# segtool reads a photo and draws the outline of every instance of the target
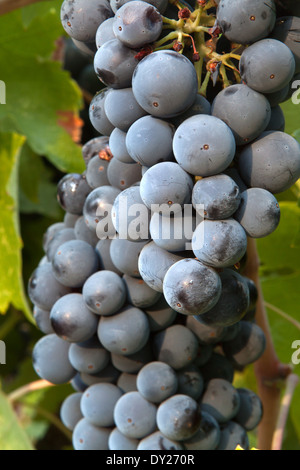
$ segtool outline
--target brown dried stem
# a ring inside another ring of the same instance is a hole
[[[282,385],[282,381],[291,373],[291,369],[289,365],[282,364],[278,358],[274,347],[264,302],[261,284],[259,277],[259,267],[260,263],[255,240],[249,239],[247,252],[248,258],[246,268],[243,274],[254,281],[258,290],[258,298],[256,314],[256,322],[264,331],[266,338],[266,349],[263,355],[255,364],[255,372],[257,380],[258,389],[258,393],[262,401],[264,409],[264,415],[262,420],[258,429],[258,448],[261,450],[271,450],[274,432],[275,433],[280,405],[280,401]]]

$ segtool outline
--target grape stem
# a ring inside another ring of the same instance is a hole
[[[8,395],[8,399],[13,403],[13,402],[18,401],[24,396],[35,391],[54,386],[53,385],[53,384],[45,380],[37,380],[39,381],[32,382],[21,387],[17,389]]]
[[[272,443],[272,450],[281,450],[284,436],[284,433],[287,421],[292,400],[295,390],[299,383],[299,378],[296,374],[292,374],[287,377],[286,382],[286,389],[284,395],[282,399],[280,411],[275,432],[274,433]]]
[[[271,450],[273,437],[276,429],[280,406],[281,393],[283,381],[292,373],[291,366],[281,363],[276,353],[272,338],[263,296],[259,273],[260,262],[255,239],[248,239],[248,246],[247,253],[248,259],[245,270],[243,274],[254,281],[258,290],[258,297],[256,313],[256,324],[261,327],[265,334],[266,338],[266,348],[264,353],[254,366],[258,389],[258,393],[262,401],[264,412],[262,420],[258,428],[258,448],[261,450]]]
[[[42,1],[51,1],[49,0],[0,0],[0,15],[2,15],[17,9],[22,8],[31,4],[36,3]]]

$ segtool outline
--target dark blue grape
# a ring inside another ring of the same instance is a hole
[[[87,196],[91,191],[84,174],[82,175],[74,173],[66,174],[58,183],[57,195],[58,201],[62,208],[67,212],[77,215],[81,215],[82,213],[84,203]]]
[[[234,157],[236,149],[235,139],[231,130],[225,122],[215,116],[197,115],[187,119],[177,128],[173,142],[173,151],[177,162],[184,170],[193,175],[205,177],[215,175],[224,171],[231,163]]]
[[[159,331],[164,329],[172,325],[175,321],[177,316],[177,312],[170,307],[167,303],[163,295],[162,294],[160,298],[153,306],[144,308],[144,310],[147,315],[149,321],[150,329],[153,332]]]
[[[124,132],[117,128],[115,128],[111,134],[109,139],[109,143],[110,149],[115,159],[119,160],[124,163],[136,163],[131,157],[128,152],[126,146],[126,132]]]
[[[201,414],[201,419],[200,426],[197,432],[193,437],[189,439],[184,441],[184,446],[186,450],[215,450],[219,443],[220,439],[220,428],[218,423],[213,416],[203,411]]]
[[[74,228],[74,232],[77,240],[81,240],[87,243],[93,247],[94,249],[99,241],[99,239],[96,233],[89,229],[87,225],[83,216],[80,216],[77,220]]]
[[[156,361],[147,364],[140,370],[137,376],[137,388],[139,392],[144,398],[153,403],[160,403],[176,393],[178,386],[178,380],[175,372],[167,363]]]
[[[112,223],[111,214],[113,204],[120,191],[118,188],[107,185],[106,186],[102,186],[93,190],[86,199],[83,210],[85,221],[90,230],[96,232],[99,238],[107,238],[115,235],[115,230]]]
[[[50,318],[53,329],[58,336],[66,341],[73,343],[76,343],[88,340],[96,333],[98,324],[98,317],[89,311],[85,304],[81,294],[68,294],[57,301],[51,309]]]
[[[108,427],[114,425],[114,408],[117,402],[123,393],[116,385],[107,383],[99,383],[91,386],[83,393],[80,405],[83,416],[93,425],[101,427]]]
[[[93,337],[89,340],[85,342],[79,343],[75,343],[71,344],[69,351],[69,359],[74,368],[79,372],[84,373],[90,374],[97,373],[103,370],[108,364],[110,360],[110,356],[109,352],[104,349],[100,343],[98,339]]]
[[[33,313],[34,319],[39,330],[43,332],[45,334],[50,334],[54,333],[54,331],[51,325],[50,318],[50,312],[42,309],[36,306],[34,306]]]
[[[150,332],[148,320],[146,314],[141,310],[131,306],[127,306],[114,315],[108,317],[102,316],[98,328],[98,337],[105,348],[112,353],[123,355],[131,355],[137,352],[144,347],[148,340]]]
[[[119,275],[111,271],[103,270],[98,272],[97,272],[89,277],[84,284],[82,292],[83,298],[88,308],[95,314],[107,316],[112,315],[122,308],[126,300],[126,289],[123,281],[119,276]]]
[[[192,398],[186,395],[180,394],[171,397],[164,401],[159,407],[157,411],[157,425],[161,433],[169,439],[180,441],[184,441],[191,438],[199,429],[201,422],[201,414],[198,403]]]
[[[279,131],[284,132],[285,128],[285,123],[286,125],[284,113],[282,109],[279,105],[276,106],[271,108],[271,118],[269,123],[265,130],[268,131]]]
[[[178,371],[177,370],[178,388],[177,393],[187,395],[191,397],[197,401],[201,396],[204,388],[204,382],[199,368],[193,364]]]
[[[121,130],[126,132],[134,122],[146,114],[146,113],[140,106],[137,102],[134,96],[131,88],[125,88],[121,89],[112,89],[108,95],[105,101],[105,112],[110,122],[117,128]]]
[[[58,385],[69,382],[76,375],[76,371],[72,366],[68,358],[69,344],[55,334],[50,334],[44,336],[38,340],[33,349],[32,357],[34,370],[35,370],[39,377],[52,383]]]
[[[101,155],[105,156],[107,153],[109,142],[109,137],[105,136],[100,136],[92,139],[85,143],[82,147],[82,154],[84,161],[86,165],[87,166],[89,162],[94,156],[99,156],[101,159]]]
[[[121,389],[123,393],[129,393],[127,392],[137,391],[136,383],[137,375],[125,373],[122,373],[119,378],[117,384],[117,386]]]
[[[179,252],[183,252],[189,248],[191,241],[197,223],[196,216],[180,212],[176,213],[173,217],[164,216],[159,213],[155,212],[152,215],[150,223],[150,232],[152,240],[161,248],[174,253]]]
[[[138,0],[133,0],[120,7],[115,14],[113,29],[116,37],[126,46],[132,48],[139,48],[146,44],[154,42],[161,34],[163,23],[162,16],[156,8],[146,2]]]
[[[52,262],[53,259],[56,253],[58,248],[63,244],[69,241],[77,239],[76,238],[76,236],[74,228],[65,228],[63,229],[58,231],[54,234],[53,238],[48,241],[46,251],[47,259]]]
[[[133,277],[140,278],[139,265],[139,258],[142,251],[148,241],[144,241],[136,242],[124,239],[117,238],[112,241],[110,248],[110,254],[112,261],[117,268],[124,274],[129,275]]]
[[[105,105],[106,99],[111,90],[108,88],[104,88],[98,93],[94,96],[90,104],[89,109],[89,118],[93,127],[101,134],[104,136],[109,136],[113,130],[114,126],[109,120],[106,114],[105,109]]]
[[[235,417],[240,407],[240,399],[237,391],[230,382],[219,378],[214,378],[209,381],[201,401],[201,411],[204,411],[210,414],[220,423],[225,423]]]
[[[185,111],[192,106],[196,98],[197,92],[197,75],[192,63],[184,56],[174,51],[157,51],[145,57],[136,67],[132,79],[132,86],[135,97],[142,108],[148,113],[161,118],[166,118],[173,117]]]
[[[128,392],[119,399],[115,407],[114,416],[115,423],[119,431],[127,437],[137,439],[141,439],[154,432],[156,425],[156,413],[157,409],[155,405],[146,400],[139,392]]]
[[[154,357],[151,346],[148,341],[145,346],[141,349],[135,353],[130,355],[125,356],[121,354],[111,353],[111,361],[115,368],[124,373],[134,374],[138,373],[140,369],[148,363],[153,361]]]
[[[263,414],[263,405],[261,400],[258,395],[251,390],[244,388],[237,388],[240,398],[240,407],[239,411],[235,417],[234,421],[241,425],[246,431],[251,431],[255,429],[261,421]]]
[[[266,338],[264,333],[260,326],[246,321],[241,321],[241,329],[239,335],[231,341],[229,341],[223,344],[223,349],[226,356],[236,367],[243,367],[257,361],[264,353],[266,346]]]
[[[141,440],[138,445],[137,450],[142,451],[164,451],[169,450],[173,451],[178,450],[184,450],[183,445],[179,442],[166,438],[160,431],[156,431],[158,432],[153,433]]]
[[[112,186],[121,190],[125,190],[131,186],[135,183],[140,181],[141,177],[141,166],[136,163],[131,164],[123,162],[117,159],[112,159],[109,164],[107,173],[108,179],[111,185]]]
[[[236,450],[237,446],[239,446],[244,450],[249,450],[249,440],[246,432],[244,428],[237,423],[233,422],[234,421],[230,421],[225,424],[220,426],[221,433],[220,434],[220,439],[219,444],[216,450],[232,450],[230,451]]]
[[[152,289],[141,279],[135,278],[131,276],[125,274],[123,277],[123,281],[124,281],[127,293],[127,299],[130,304],[134,306],[142,309],[146,309],[156,304],[161,297],[161,293],[158,292]]]
[[[112,240],[110,239],[102,239],[104,240],[99,240],[96,246],[96,251],[98,254],[100,262],[100,269],[107,270],[117,273],[118,275],[122,275],[121,271],[119,271],[113,263],[111,259],[110,252],[110,247]]]
[[[125,436],[116,428],[114,428],[109,437],[109,443],[108,441],[109,448],[110,450],[121,451],[132,451],[137,449],[139,441],[136,439],[129,438]]]
[[[281,17],[277,19],[275,27],[272,32],[270,37],[278,40],[284,43],[292,52],[294,56],[296,63],[296,68],[295,73],[299,73],[300,71],[300,18],[296,16],[287,16],[285,17]]]
[[[107,42],[112,39],[115,39],[115,35],[113,31],[113,29],[114,17],[111,17],[102,22],[99,26],[96,33],[95,40],[97,48],[98,49],[106,42]]]
[[[223,355],[216,352],[213,352],[211,356],[207,362],[201,367],[201,373],[203,377],[205,385],[212,379],[223,379],[228,382],[232,383],[234,379],[234,374],[235,370],[232,364],[232,362]]]
[[[111,432],[111,428],[107,428],[95,426],[89,422],[86,418],[84,418],[78,422],[73,432],[72,442],[73,444],[74,450],[83,451],[109,450],[108,446],[108,442],[109,436]]]
[[[83,393],[79,392],[77,393],[73,393],[67,396],[63,402],[60,409],[60,418],[65,427],[71,431],[73,431],[76,425],[83,417],[80,407],[80,401]]]

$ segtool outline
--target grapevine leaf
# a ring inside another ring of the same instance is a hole
[[[11,303],[16,308],[25,312],[30,319],[31,316],[23,288],[22,273],[21,252],[22,242],[19,235],[18,208],[18,166],[20,150],[24,142],[24,137],[14,134],[0,133],[0,162],[1,166],[0,181],[0,277],[1,281],[0,298],[0,313],[5,313]]]
[[[6,396],[0,391],[0,450],[34,450],[34,449],[26,433],[19,423],[10,403]]]
[[[0,79],[6,84],[6,104],[0,106],[0,122],[3,132],[14,132],[26,136],[28,144],[37,154],[46,156],[57,168],[64,172],[76,171],[80,172],[84,170],[80,147],[74,143],[71,137],[63,127],[62,121],[73,115],[75,120],[82,103],[81,93],[76,83],[70,79],[70,74],[63,70],[60,63],[50,59],[55,46],[55,40],[64,33],[60,23],[58,9],[49,6],[48,13],[40,17],[33,17],[29,25],[24,25],[22,19],[22,12],[19,10],[0,17],[0,63],[9,65],[1,69]]]

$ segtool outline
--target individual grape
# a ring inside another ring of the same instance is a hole
[[[184,441],[184,446],[186,450],[215,450],[219,443],[220,439],[220,427],[218,423],[213,416],[203,411],[201,414],[201,420],[199,429],[193,437],[189,439]]]
[[[237,388],[240,398],[240,407],[239,411],[235,417],[234,421],[241,425],[246,431],[251,431],[255,429],[261,421],[263,414],[263,406],[261,400],[258,395],[251,390],[244,388]]]
[[[193,175],[205,177],[215,175],[224,171],[231,163],[234,157],[236,149],[236,145],[234,136],[230,128],[220,119],[214,116],[200,115],[196,115],[185,120],[177,129],[174,136],[173,145],[173,150],[176,160],[182,169]]]
[[[80,377],[83,382],[87,387],[98,383],[111,383],[116,384],[118,380],[121,373],[111,364],[113,363],[108,363],[108,364],[104,369],[99,372],[95,374],[80,373]]]
[[[106,316],[112,315],[122,308],[126,300],[126,289],[123,281],[118,274],[111,271],[103,270],[92,274],[86,281],[83,287],[82,293],[84,301],[89,309],[96,314]]]
[[[81,294],[74,293],[66,295],[57,301],[51,309],[50,318],[53,329],[58,336],[68,342],[76,343],[88,340],[97,332],[98,320],[97,316],[90,312],[87,307],[86,307]]]
[[[134,242],[129,240],[117,238],[112,241],[110,248],[110,254],[112,261],[117,268],[124,274],[129,275],[133,277],[140,278],[139,267],[139,258],[142,251],[145,246],[148,242],[148,240],[139,242]]]
[[[240,406],[240,399],[237,390],[233,387],[231,383],[223,379],[215,378],[209,381],[201,401],[201,411],[203,410],[211,415],[221,424],[227,422],[236,416]]]
[[[55,334],[50,334],[44,336],[37,341],[33,349],[32,358],[34,370],[38,375],[41,378],[48,381],[53,384],[60,385],[68,382],[76,375],[76,371],[72,366],[68,358],[69,345],[70,344],[60,338]]]
[[[108,185],[105,185],[93,190],[86,199],[83,210],[85,221],[90,230],[96,232],[99,239],[111,237],[115,235],[115,230],[112,223],[111,216],[112,207],[115,199],[121,191],[119,189]]]
[[[161,35],[163,23],[162,17],[158,10],[153,6],[143,1],[137,0],[133,0],[120,7],[115,14],[113,29],[116,37],[126,46],[132,48],[139,48],[147,44],[154,42]]]
[[[74,229],[75,235],[77,240],[80,240],[85,242],[92,246],[94,249],[99,241],[96,232],[91,231],[88,227],[83,216],[80,216],[77,220]]]
[[[101,427],[108,427],[114,425],[114,408],[117,402],[122,395],[122,391],[115,385],[106,383],[99,383],[91,386],[83,393],[80,405],[83,416],[93,425]]]
[[[89,185],[93,190],[100,186],[109,185],[109,181],[107,176],[107,172],[109,161],[105,158],[101,158],[101,156],[97,155],[92,157],[88,164],[86,174],[86,178]]]
[[[201,262],[215,268],[224,268],[233,266],[240,261],[245,254],[247,249],[247,236],[242,226],[234,218],[229,218],[222,220],[204,220],[198,225],[194,233],[192,241],[192,248],[195,255]]]
[[[52,263],[53,274],[57,281],[66,286],[74,288],[81,287],[90,276],[98,270],[99,264],[98,257],[93,247],[85,241],[79,240],[72,240],[60,245],[53,258]]]
[[[130,392],[123,395],[116,404],[114,411],[114,417],[115,423],[119,431],[127,437],[137,439],[141,439],[154,432],[156,425],[156,406],[145,399],[142,396],[139,392]]]
[[[147,364],[140,370],[137,376],[137,388],[139,392],[144,398],[153,403],[160,403],[176,393],[178,386],[178,380],[175,371],[167,364],[163,362],[155,361]]]
[[[276,19],[276,8],[273,0],[268,0],[264,1],[260,0],[232,0],[228,2],[225,0],[220,0],[217,12],[217,21],[226,37],[231,41],[240,44],[247,44],[255,42],[263,38],[267,37],[274,27]]]
[[[115,35],[113,29],[114,17],[109,17],[111,18],[108,18],[100,24],[98,28],[96,33],[95,40],[97,48],[98,49],[106,42],[110,40],[115,39]]]
[[[174,253],[179,252],[184,252],[190,245],[194,230],[195,230],[197,222],[196,217],[193,215],[186,214],[186,209],[184,213],[180,212],[176,213],[173,217],[164,216],[159,213],[155,212],[152,215],[150,223],[150,232],[152,240],[161,248]]]
[[[137,186],[132,186],[122,191],[117,197],[113,205],[112,214],[112,221],[115,228],[119,235],[119,239],[124,239],[131,241],[139,242],[143,240],[149,240],[150,236],[149,231],[149,223],[151,215],[149,209],[144,204],[140,195],[140,188]]]
[[[153,450],[161,451],[172,450],[170,451],[179,450],[183,450],[183,447],[181,443],[167,438],[160,432],[158,431],[151,434],[140,441],[137,448],[138,451],[146,451]]]
[[[267,98],[263,95],[242,84],[236,84],[226,88],[217,95],[212,104],[212,115],[224,121],[230,128],[234,135],[237,145],[245,145],[259,136],[266,128],[270,121],[271,113],[271,107]]]
[[[117,128],[115,128],[111,134],[109,139],[109,143],[111,151],[115,159],[116,159],[124,163],[136,163],[131,157],[128,152],[126,146],[126,133]]]
[[[162,293],[163,291],[163,280],[166,273],[171,266],[182,258],[182,257],[177,254],[171,253],[159,247],[156,243],[152,241],[145,245],[142,249],[139,256],[138,261],[138,270],[142,278],[146,283],[150,287],[155,290]]]
[[[213,346],[208,344],[199,344],[198,350],[197,352],[197,356],[193,363],[193,365],[199,368],[200,369],[208,362],[212,355],[213,351]]]
[[[197,401],[201,396],[204,388],[204,384],[202,376],[198,367],[193,364],[182,369],[177,372],[178,386],[177,393],[187,395],[191,397]]]
[[[113,263],[110,256],[110,247],[112,240],[110,239],[102,239],[104,240],[99,240],[95,248],[100,260],[100,269],[105,270],[111,271],[117,273],[118,275],[122,275],[121,271],[118,270]]]
[[[79,343],[75,343],[71,344],[69,351],[69,359],[74,368],[79,372],[84,373],[90,374],[97,373],[103,370],[108,364],[110,360],[110,354],[103,348],[98,339],[93,337],[89,340],[85,342]]]
[[[109,143],[109,137],[105,136],[100,136],[92,139],[85,143],[82,147],[82,154],[84,161],[86,165],[87,166],[90,160],[95,156],[104,157],[108,158],[107,152]]]
[[[255,308],[258,300],[258,289],[254,281],[251,279],[245,276],[243,276],[247,283],[249,290],[250,299],[249,310],[251,310]]]
[[[144,347],[148,340],[150,332],[148,320],[146,314],[141,310],[131,306],[127,306],[114,315],[109,317],[102,316],[99,323],[98,330],[98,337],[105,348],[112,353],[120,354],[125,356],[134,354]]]
[[[234,421],[230,421],[220,426],[221,431],[219,444],[216,450],[236,450],[237,446],[243,447],[241,449],[248,450],[249,448],[249,440],[246,432],[244,428],[237,423],[233,422]]]
[[[211,105],[209,101],[204,97],[198,93],[196,97],[195,101],[191,107],[186,111],[175,117],[171,119],[172,123],[177,127],[182,124],[185,120],[191,117],[199,114],[210,115],[211,113]]]
[[[224,336],[222,339],[222,342],[225,342],[233,340],[240,332],[241,328],[240,327],[240,323],[242,322],[238,322],[234,324],[233,325],[226,327],[225,331]],[[246,279],[247,283],[249,289],[249,284],[247,279],[243,276],[243,277],[245,281]],[[249,290],[249,299],[250,297],[250,288]],[[250,302],[249,305],[250,307]],[[249,311],[249,306],[248,309]]]
[[[60,409],[60,418],[65,427],[71,431],[73,431],[76,425],[83,417],[80,407],[80,403],[82,395],[80,391],[79,393],[73,393],[67,396],[63,402]]]
[[[67,34],[78,41],[91,42],[94,40],[97,29],[100,23],[113,16],[113,11],[112,11],[108,0],[89,0],[88,5],[85,0],[64,0],[61,9],[61,18],[62,24]]]
[[[140,191],[141,197],[145,205],[154,212],[160,212],[164,215],[170,215],[171,212],[179,212],[184,205],[190,203],[193,184],[192,178],[176,163],[172,162],[163,162],[155,165],[148,169],[142,178],[140,186]]]
[[[165,300],[164,296],[161,296],[160,298],[153,306],[144,308],[144,311],[147,315],[149,322],[150,327],[150,331],[155,332],[160,331],[170,326],[174,323],[177,316],[177,312],[170,307]]]
[[[266,346],[266,339],[263,331],[257,324],[243,321],[241,323],[241,330],[238,336],[231,341],[229,341],[223,344],[223,350],[227,358],[232,362],[234,366],[240,367],[244,367],[258,360],[264,353]]]
[[[66,211],[64,218],[64,227],[62,228],[74,228],[76,222],[80,216],[75,214],[71,214],[67,212]]]
[[[82,380],[79,372],[77,372],[73,379],[70,382],[70,384],[72,388],[75,392],[81,393],[86,390],[87,386]]]
[[[127,295],[127,299],[128,303],[138,308],[146,309],[156,304],[161,297],[161,293],[158,292],[152,289],[141,279],[135,278],[126,274],[122,277],[125,284]]]
[[[129,438],[123,435],[118,429],[119,428],[114,428],[111,433],[109,437],[108,446],[109,444],[109,450],[124,451],[137,450],[137,448],[139,441],[140,440],[136,439]]]
[[[264,133],[252,143],[246,146],[241,153],[239,157],[239,170],[242,177],[248,186],[263,188],[274,194],[283,192],[288,189],[297,181],[300,176],[300,147],[298,142],[288,134],[276,131],[270,131]]]
[[[129,48],[124,45],[116,38],[104,43],[97,51],[94,58],[94,68],[96,74],[102,83],[109,87],[116,89],[131,87],[131,83],[134,71],[139,61],[136,59],[137,51]]]
[[[36,306],[34,306],[33,313],[34,319],[36,323],[38,329],[45,334],[50,334],[54,333],[54,331],[51,325],[50,318],[50,312],[46,310],[44,310]]]
[[[155,334],[153,341],[153,350],[157,361],[164,362],[175,370],[181,369],[192,363],[196,358],[198,350],[198,342],[196,336],[189,329],[184,326],[179,324],[175,324]]]
[[[141,117],[134,122],[129,129],[126,136],[126,147],[128,152],[132,159],[144,166],[150,167],[163,161],[170,161],[174,160],[172,145],[175,129],[173,125],[166,121],[149,115]]]
[[[46,253],[48,261],[52,262],[53,259],[59,247],[63,244],[69,241],[77,239],[76,238],[76,236],[74,228],[64,228],[64,229],[57,231],[47,245]]]
[[[284,132],[285,128],[285,117],[282,108],[278,105],[271,109],[271,118],[269,124],[266,128],[265,130],[268,131],[279,131]]]
[[[220,297],[222,288],[221,280],[217,272],[213,269],[204,265],[197,260],[187,258],[177,262],[170,267],[165,276],[163,282],[163,290],[164,296],[169,305],[176,311],[185,315],[199,315],[208,311],[215,306]]]
[[[276,24],[272,32],[270,37],[278,40],[282,42],[291,50],[294,55],[295,60],[296,64],[296,68],[295,73],[300,73],[300,45],[299,47],[300,39],[300,18],[296,16],[288,16],[284,17],[277,18]]]
[[[109,136],[114,129],[113,124],[109,120],[106,114],[105,109],[105,105],[106,99],[109,94],[111,90],[108,88],[104,88],[98,93],[94,96],[90,104],[89,109],[89,118],[91,123],[95,130],[104,136]]]
[[[127,131],[134,122],[146,114],[146,113],[140,106],[137,102],[132,92],[132,88],[125,88],[121,89],[112,89],[108,95],[105,101],[105,112],[110,122],[117,128],[125,132]]]
[[[233,325],[242,319],[249,307],[250,298],[249,295],[249,289],[246,280],[238,273],[231,269],[224,269],[220,274],[222,285],[222,290],[221,295],[216,305],[212,309],[196,318],[210,326],[223,326],[227,327]]]
[[[140,369],[148,363],[154,360],[152,349],[148,341],[145,346],[134,354],[123,356],[125,355],[119,354],[111,353],[111,361],[115,368],[124,373],[134,374],[138,373]]]
[[[77,215],[81,215],[82,213],[84,203],[86,198],[91,191],[91,189],[88,184],[86,180],[86,176],[83,174],[70,173],[66,175],[59,181],[57,189],[57,198],[60,205],[66,212]]]
[[[54,238],[55,234],[66,228],[67,228],[64,222],[57,222],[59,223],[55,223],[49,226],[46,231],[43,235],[43,249],[46,254],[49,243],[51,243],[52,239]]]
[[[213,352],[211,356],[207,362],[201,367],[201,373],[205,384],[209,383],[210,380],[215,379],[222,379],[232,383],[234,378],[234,374],[235,370],[231,362],[223,355],[216,352]]]
[[[70,288],[63,285],[56,280],[53,274],[52,267],[51,263],[48,262],[40,266],[35,269],[30,278],[28,284],[28,294],[31,301],[35,306],[43,310],[50,311],[52,307],[58,299],[71,292]]]
[[[125,190],[131,186],[135,183],[140,181],[141,177],[141,166],[136,163],[128,164],[130,163],[125,163],[117,159],[112,159],[109,164],[107,173],[108,179],[111,185],[112,186],[121,190]]]
[[[152,5],[158,9],[160,13],[164,13],[168,5],[168,1],[166,0],[151,0],[146,3],[148,3]],[[119,8],[128,2],[133,0],[111,0],[111,7],[114,12],[115,14]]]
[[[173,117],[185,111],[192,106],[196,98],[197,92],[197,75],[192,63],[184,56],[174,51],[168,51],[164,50],[152,53],[139,62],[134,71],[132,79],[132,84],[133,92],[137,101],[146,112],[154,116],[161,118],[168,118]]]
[[[122,373],[119,378],[117,384],[117,386],[121,389],[123,393],[129,393],[127,392],[137,391],[136,382],[137,376],[133,374],[123,373]]]
[[[111,428],[107,428],[95,426],[89,422],[86,418],[82,418],[77,424],[73,432],[72,441],[74,450],[83,451],[109,450],[108,446],[108,442],[109,436],[111,432]]]
[[[242,193],[241,198],[241,203],[237,211],[234,216],[244,229],[248,237],[255,238],[262,238],[267,236],[274,232],[278,226],[280,221],[280,208],[276,199],[273,194],[266,190],[261,188],[250,188]]]
[[[280,90],[288,84],[294,76],[295,70],[295,60],[292,52],[286,45],[281,42],[274,39],[263,39],[246,48],[242,54],[239,65],[241,77],[244,83],[254,90],[263,93],[272,93]]]
[[[184,441],[191,438],[199,429],[201,422],[201,414],[198,403],[192,398],[186,395],[178,394],[167,399],[158,407],[157,414],[157,425],[160,431],[166,438],[178,441]]]
[[[272,108],[275,107],[281,103],[285,102],[288,98],[290,88],[290,84],[287,85],[278,91],[273,93],[269,93],[265,94],[265,95],[269,102]]]
[[[239,207],[241,200],[239,188],[232,178],[224,174],[220,174],[210,177],[204,178],[196,182],[192,195],[192,202],[195,210],[199,204],[204,206],[204,214],[205,218],[214,220],[218,219],[222,220],[231,217]]]
[[[220,342],[224,336],[225,332],[225,327],[219,326],[213,326],[207,325],[201,321],[201,316],[197,317],[197,319],[189,315],[186,319],[186,325],[197,337],[201,345],[207,345],[209,344],[214,345]]]

